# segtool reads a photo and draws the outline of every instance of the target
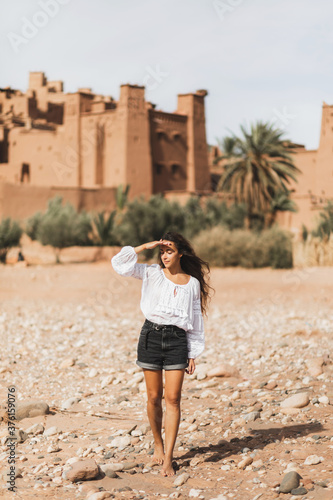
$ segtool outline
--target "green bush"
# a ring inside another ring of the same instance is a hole
[[[90,218],[85,212],[77,213],[73,206],[68,203],[62,207],[62,197],[57,196],[49,201],[47,210],[40,221],[37,232],[37,239],[44,245],[50,245],[54,247],[56,251],[56,259],[59,263],[59,256],[61,249],[71,246],[80,245],[88,245],[92,244],[90,237],[92,229]]]
[[[42,219],[43,215],[41,212],[37,212],[27,220],[25,230],[26,234],[33,240],[37,240],[37,233],[40,223]]]
[[[317,224],[317,228],[312,231],[312,235],[316,237],[321,237],[319,238],[328,240],[333,230],[333,202],[329,201],[322,211],[320,212],[319,216],[320,218]]]
[[[3,218],[0,224],[0,262],[6,263],[6,258],[8,250],[13,247],[18,246],[23,231],[22,229],[17,221],[13,221],[10,217],[6,218]]]
[[[199,197],[191,196],[187,201],[183,209],[184,211],[184,216],[186,221],[183,233],[185,237],[190,239],[201,231],[207,227],[207,218],[205,212],[201,206]]]
[[[246,230],[235,230],[231,231],[219,226],[217,226],[211,229],[203,231],[193,239],[193,244],[197,252],[201,258],[209,262],[211,266],[221,267],[234,266],[239,266],[247,268],[259,268],[263,267],[284,268],[288,268],[292,267],[292,249],[291,240],[287,233],[277,228],[273,228],[268,230],[257,233]]]
[[[277,227],[273,227],[270,229],[262,232],[260,236],[261,243],[263,247],[267,249],[268,253],[269,264],[272,268],[277,269],[287,269],[293,267],[292,246],[292,241],[290,235],[286,231],[282,230]]]
[[[246,204],[240,204],[234,203],[223,213],[222,224],[229,228],[230,230],[239,229],[243,229],[245,225],[245,220],[247,216],[247,209]]]
[[[119,242],[114,233],[115,227],[115,218],[117,211],[113,210],[108,217],[105,217],[105,211],[96,214],[93,218],[93,222],[97,233],[97,244],[103,246],[110,246],[119,245]]]
[[[121,220],[115,231],[115,235],[120,241],[122,245],[138,246],[145,242],[156,240],[160,239],[166,230],[171,230],[183,232],[185,225],[184,211],[177,202],[171,203],[161,195],[154,195],[146,202],[142,198],[133,200],[132,202],[128,203],[126,212],[122,215]],[[150,257],[156,252],[149,250],[143,253],[146,257]]]

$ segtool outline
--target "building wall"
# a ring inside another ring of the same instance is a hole
[[[172,190],[186,190],[188,173],[187,170],[187,117],[153,110],[150,110],[150,139],[152,151],[152,169],[153,185],[152,189],[153,193]]]
[[[45,212],[47,208],[48,201],[58,195],[63,197],[63,203],[69,202],[78,210],[85,210],[91,212],[99,212],[104,210],[108,211],[113,210],[116,206],[116,190],[113,188],[91,189],[67,188],[60,188],[41,186],[35,186],[0,182],[0,213],[2,217],[10,217],[17,219],[24,220],[39,211]]]
[[[115,101],[109,96],[96,95],[88,88],[80,89],[74,93],[64,93],[62,81],[49,82],[43,72],[31,72],[29,76],[29,87],[25,93],[7,88],[0,90],[0,180],[6,186],[5,193],[9,191],[8,182],[22,189],[29,186],[26,193],[33,193],[32,187],[43,188],[41,193],[50,193],[50,189],[66,190],[75,193],[79,190],[113,189],[121,185],[130,185],[129,200],[142,195],[147,198],[153,193],[173,191],[199,193],[210,189],[210,176],[206,145],[204,103],[205,91],[178,96],[178,110],[174,113],[155,111],[153,105],[145,100],[145,87],[127,84],[121,86],[119,101]],[[86,197],[82,195],[79,205],[84,207]],[[3,195],[6,204],[9,198]]]

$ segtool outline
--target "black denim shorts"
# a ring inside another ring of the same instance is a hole
[[[185,330],[173,325],[163,325],[152,322],[146,319],[142,327],[137,347],[137,357],[136,364],[142,368],[154,370],[166,370],[185,369],[188,365],[188,357],[187,334]]]

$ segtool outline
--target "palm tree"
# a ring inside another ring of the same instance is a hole
[[[295,145],[288,140],[282,138],[284,132],[274,128],[271,124],[259,121],[255,124],[251,124],[250,133],[241,125],[242,137],[238,137],[234,135],[225,138],[220,144],[223,154],[216,161],[225,160],[224,169],[216,189],[231,193],[236,201],[246,203],[248,210],[249,223],[256,214],[268,213],[272,201],[277,192],[282,191],[286,193],[291,179],[297,182],[296,175],[301,172],[294,164],[292,156]]]
[[[277,212],[282,211],[297,212],[298,210],[296,203],[290,198],[291,190],[283,191],[285,190],[280,190],[275,193],[268,210],[266,226],[271,227],[274,223],[276,219]]]

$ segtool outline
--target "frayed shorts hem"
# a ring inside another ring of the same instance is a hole
[[[139,367],[152,370],[160,370],[164,369],[165,370],[169,370],[184,369],[188,367],[188,363],[184,364],[169,365],[163,366],[158,365],[154,364],[144,363],[137,360],[136,359],[136,363]]]

